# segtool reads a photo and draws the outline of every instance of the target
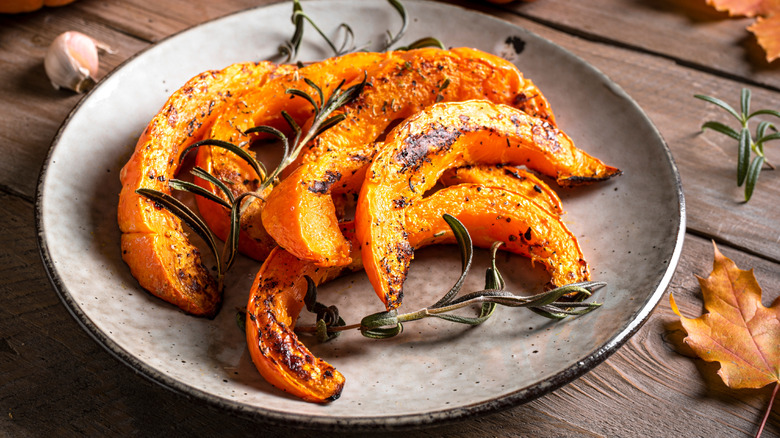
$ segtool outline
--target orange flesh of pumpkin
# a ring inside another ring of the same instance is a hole
[[[404,119],[439,101],[458,101],[477,98],[514,105],[538,115],[552,123],[554,119],[540,91],[510,63],[497,57],[471,49],[421,49],[407,52],[398,52],[382,63],[367,71],[368,83],[362,94],[344,108],[347,118],[311,142],[299,158],[300,165],[272,191],[262,212],[262,224],[278,244],[300,258],[313,261],[321,266],[338,266],[350,263],[350,244],[340,232],[331,193],[358,193],[365,171],[378,149],[374,142],[394,121]]]
[[[293,330],[298,316],[304,305],[304,300],[307,290],[307,283],[304,276],[309,276],[318,285],[338,276],[345,267],[324,269],[302,261],[277,246],[268,257],[255,278],[247,305],[246,331],[247,343],[253,362],[260,373],[269,383],[282,390],[309,402],[326,402],[334,400],[340,396],[345,379],[333,366],[315,356],[298,339]]]
[[[499,188],[524,195],[538,204],[554,215],[561,215],[563,211],[562,203],[556,192],[537,176],[525,169],[514,166],[506,166],[500,165],[470,165],[458,168],[449,169],[443,173],[439,181],[446,186],[467,183],[477,184],[486,187]]]
[[[212,126],[208,138],[230,142],[248,151],[254,139],[264,137],[257,134],[245,134],[246,129],[267,124],[284,132],[290,131],[281,114],[283,110],[302,127],[314,112],[309,102],[302,98],[286,93],[289,88],[301,89],[317,99],[316,91],[304,82],[304,78],[311,80],[321,88],[326,97],[343,81],[349,83],[362,76],[364,70],[392,55],[385,53],[360,52],[332,58],[297,69],[289,66],[279,74],[275,74],[262,86],[243,95],[227,106]],[[228,185],[235,196],[248,191],[255,191],[261,179],[251,167],[231,152],[219,147],[200,147],[196,159],[196,165],[207,170]],[[239,237],[239,251],[261,262],[277,244],[268,235],[259,216],[264,204],[263,200],[255,199],[242,215]],[[218,238],[225,240],[229,229],[229,212],[223,207],[205,198],[198,197],[196,201],[202,217]],[[212,184],[200,179],[196,179],[197,184],[226,200],[222,192]]]
[[[442,216],[447,213],[459,219],[469,231],[475,246],[487,248],[497,241],[504,242],[506,250],[529,258],[535,263],[541,263],[550,275],[552,284],[560,285],[589,280],[589,269],[576,238],[559,217],[527,197],[510,191],[473,184],[460,184],[439,191],[405,209],[404,226],[410,246],[414,248],[436,243],[455,243],[454,235]]]
[[[253,284],[247,307],[246,333],[250,355],[259,372],[270,383],[280,389],[312,402],[327,402],[339,397],[345,378],[331,365],[314,356],[296,336],[293,329],[302,308],[307,286],[304,275],[309,275],[318,286],[346,272],[359,270],[363,264],[352,223],[343,223],[340,228],[353,244],[352,263],[347,267],[317,267],[313,262],[301,260],[281,248],[275,249],[264,263]],[[475,246],[488,248],[496,241],[506,242],[502,249],[529,257],[544,264],[547,269],[573,282],[589,278],[587,267],[575,237],[558,218],[525,196],[505,190],[470,184],[463,184],[445,188],[405,209],[405,223],[410,245],[415,249],[432,244],[455,243],[455,237],[442,217],[442,213],[449,213],[458,218],[469,230]],[[564,257],[554,253],[554,247],[571,252]],[[530,239],[525,239],[528,228],[532,228]],[[576,261],[564,266],[559,263],[570,260]]]
[[[397,127],[388,135],[384,146],[369,168],[358,199],[355,220],[358,238],[361,243],[363,263],[367,274],[377,294],[390,310],[401,305],[403,284],[413,252],[407,238],[404,223],[404,207],[418,202],[426,191],[432,187],[446,169],[476,163],[507,163],[525,166],[557,179],[560,185],[568,185],[573,177],[578,182],[606,179],[619,173],[618,169],[613,168],[577,149],[566,135],[545,121],[528,115],[511,107],[482,101],[437,104],[416,115]],[[559,287],[564,279],[553,276],[553,283]]]
[[[205,72],[195,77],[174,93],[146,128],[137,143],[135,151],[120,173],[121,187],[118,209],[118,223],[121,231],[122,257],[141,286],[157,296],[192,314],[210,317],[216,313],[221,302],[221,294],[206,268],[202,264],[198,250],[189,240],[178,218],[165,209],[135,192],[138,188],[149,188],[170,194],[168,180],[174,177],[178,170],[179,155],[187,145],[199,140],[210,125],[219,108],[239,92],[262,83],[276,67],[270,63],[235,64],[219,71]]]

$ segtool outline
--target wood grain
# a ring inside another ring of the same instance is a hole
[[[780,91],[780,63],[767,63],[764,53],[753,35],[745,29],[756,20],[752,18],[736,17],[732,18],[707,5],[704,0],[547,0],[543,2],[516,2],[504,7],[523,17],[583,38],[667,58],[689,67]]]
[[[114,435],[243,436],[262,430],[264,436],[293,437],[318,437],[323,433],[259,424],[218,411],[153,385],[120,363],[84,333],[66,311],[42,274],[32,227],[32,206],[27,202],[10,195],[0,195],[0,246],[17,248],[13,253],[0,252],[1,293],[6,303],[0,307],[0,402],[5,410],[0,421],[0,435],[21,437],[32,436]],[[714,374],[715,366],[679,353],[681,330],[665,298],[650,319],[634,337],[611,358],[580,379],[548,395],[516,408],[456,424],[419,430],[413,436],[473,437],[478,436],[736,436],[753,434],[769,395],[769,390],[732,391],[724,386]],[[697,237],[687,238],[679,268],[670,288],[684,313],[691,317],[701,311],[700,293],[693,274],[708,275],[713,250],[710,243]],[[743,268],[753,267],[764,290],[764,303],[780,296],[780,266],[727,248],[720,248]],[[780,436],[780,410],[775,409],[764,437]],[[379,437],[408,436],[408,432],[375,434]],[[357,433],[338,436],[362,436]]]
[[[59,125],[82,96],[52,89],[43,72],[42,59],[49,42],[62,31],[77,29],[110,44],[117,52],[101,57],[101,75],[165,36],[203,21],[271,1],[229,0],[217,3],[203,0],[80,0],[69,6],[15,16],[0,16],[0,124],[0,229],[0,407],[0,436],[223,436],[322,437],[336,434],[260,424],[219,411],[156,386],[121,364],[89,337],[61,305],[39,260],[33,223],[33,201],[38,172]],[[695,93],[716,95],[734,103],[743,85],[754,88],[755,108],[777,106],[780,101],[780,63],[762,64],[758,48],[744,30],[746,20],[730,20],[706,7],[703,0],[541,0],[531,3],[518,2],[498,8],[463,0],[451,2],[476,8],[522,26],[565,47],[606,73],[640,104],[668,142],[681,173],[688,209],[688,233],[679,266],[669,288],[686,316],[697,315],[702,310],[700,291],[694,275],[708,275],[713,255],[710,238],[743,269],[753,267],[768,305],[780,292],[780,171],[762,173],[753,201],[740,204],[741,190],[735,186],[735,144],[714,132],[699,133],[699,126],[708,119],[729,120],[716,109],[690,97]],[[665,297],[646,324],[614,355],[585,376],[552,393],[524,405],[459,423],[402,433],[376,432],[376,437],[417,436],[551,436],[555,437],[610,436],[753,436],[769,398],[769,389],[730,391],[715,374],[718,366],[690,357],[681,340],[684,334]],[[780,403],[773,410],[763,437],[780,437]],[[770,161],[780,164],[780,147],[767,147]]]

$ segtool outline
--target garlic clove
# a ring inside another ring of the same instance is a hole
[[[47,75],[56,89],[63,87],[80,93],[90,90],[95,84],[95,78],[98,72],[99,65],[98,58],[98,48],[96,42],[88,36],[73,30],[60,35],[52,42],[45,56],[44,67]]]

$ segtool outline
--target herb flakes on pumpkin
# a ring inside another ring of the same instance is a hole
[[[706,278],[697,277],[701,287],[706,313],[697,318],[687,318],[681,315],[674,299],[670,294],[671,309],[679,316],[687,335],[684,341],[702,360],[721,363],[718,374],[726,385],[732,389],[761,388],[774,383],[774,388],[763,420],[756,436],[760,436],[767,420],[780,385],[780,297],[769,307],[764,307],[761,301],[761,289],[753,273],[752,269],[748,271],[739,269],[734,262],[723,255],[714,243],[714,261],[712,274]]]

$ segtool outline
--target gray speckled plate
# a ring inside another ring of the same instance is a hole
[[[233,270],[223,310],[214,321],[187,316],[141,290],[120,258],[116,209],[119,190],[118,169],[126,162],[142,129],[173,91],[195,74],[236,62],[269,58],[292,32],[290,3],[250,10],[203,24],[162,41],[125,63],[97,86],[68,117],[56,138],[40,177],[36,210],[41,254],[55,289],[80,325],[111,353],[138,372],[165,387],[242,415],[279,423],[336,428],[397,428],[442,422],[525,402],[566,384],[600,363],[636,332],[662,296],[679,257],[684,230],[684,206],[678,174],[666,145],[642,110],[608,78],[565,50],[519,27],[477,13],[438,3],[405,1],[411,18],[406,42],[428,35],[439,36],[448,46],[469,46],[508,56],[544,91],[558,116],[559,124],[583,149],[624,170],[624,175],[606,183],[562,193],[568,224],[579,238],[596,280],[609,282],[594,298],[605,306],[586,316],[553,323],[526,310],[500,308],[489,322],[472,329],[438,320],[410,323],[401,337],[375,342],[350,332],[330,343],[313,346],[313,351],[335,365],[348,379],[342,398],[328,405],[304,403],[266,384],[252,366],[233,309],[244,306],[249,286],[259,265],[243,258]],[[306,11],[327,31],[344,21],[354,25],[357,41],[381,41],[385,29],[398,29],[400,20],[384,1],[330,0],[304,3]],[[406,311],[434,303],[458,274],[459,258],[451,246],[421,250],[413,263],[407,287]],[[351,275],[321,289],[321,301],[339,305],[348,322],[382,309],[363,274]],[[536,290],[547,278],[525,259],[502,254],[499,259],[511,290]],[[327,56],[314,32],[309,29],[301,58],[310,60]],[[468,289],[480,289],[487,257],[479,251]]]

